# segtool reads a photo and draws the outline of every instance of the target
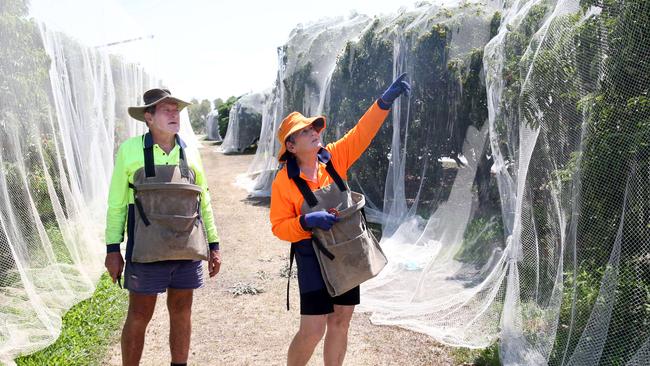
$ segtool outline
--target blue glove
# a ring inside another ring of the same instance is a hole
[[[307,213],[304,217],[305,222],[307,227],[312,228],[317,227],[324,230],[330,230],[334,223],[339,221],[338,217],[325,211],[317,211],[315,212]]]
[[[382,95],[379,100],[379,104],[382,109],[389,110],[394,100],[403,93],[409,94],[411,87],[409,83],[405,79],[408,73],[403,73],[394,81]]]

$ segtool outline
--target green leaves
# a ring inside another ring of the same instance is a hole
[[[22,366],[61,365],[77,366],[98,365],[103,360],[106,350],[116,342],[126,313],[128,298],[128,292],[121,289],[111,281],[107,274],[104,274],[98,284],[94,296],[79,303],[70,309],[63,318],[63,326],[61,334],[55,343],[48,347],[31,355],[20,357],[15,360],[17,364]]]
[[[229,121],[229,114],[231,109],[234,104],[239,98],[234,96],[230,96],[226,102],[221,101],[221,103],[216,106],[218,112],[219,126],[219,132],[222,138],[225,138]]]
[[[196,99],[191,99],[191,105],[187,107],[190,121],[193,131],[198,134],[205,133],[206,129],[206,117],[212,109],[211,101],[205,99],[200,102]]]

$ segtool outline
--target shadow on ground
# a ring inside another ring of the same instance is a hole
[[[261,197],[249,196],[245,198],[240,201],[248,205],[257,206],[270,207],[270,197]]]

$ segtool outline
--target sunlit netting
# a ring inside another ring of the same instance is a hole
[[[219,142],[223,141],[222,137],[219,132],[219,118],[218,120],[219,115],[217,110],[211,110],[206,116],[206,132],[207,134],[206,139],[212,141]]]
[[[16,1],[16,8],[3,8],[0,14],[0,45],[3,51],[0,55],[0,124],[3,130],[0,141],[0,363],[12,364],[15,356],[35,351],[53,342],[60,334],[62,314],[75,303],[91,295],[103,267],[104,248],[103,237],[105,206],[115,147],[126,138],[144,130],[144,124],[135,121],[126,114],[127,106],[138,104],[142,91],[158,83],[140,68],[102,50],[82,46],[74,40],[27,19],[25,6]]]
[[[247,148],[256,143],[259,138],[262,122],[262,112],[265,102],[269,94],[261,93],[252,93],[243,96],[237,100],[230,110],[228,125],[224,139],[218,151],[228,154],[231,153],[241,153]]]
[[[276,132],[283,118],[291,111],[298,110],[307,115],[316,115],[324,112],[331,75],[336,63],[337,57],[348,41],[355,38],[371,22],[367,16],[355,14],[347,18],[324,19],[304,26],[300,26],[292,31],[288,43],[278,50],[278,59],[279,69],[275,85],[264,106],[262,113],[262,125],[255,157],[246,174],[238,179],[238,183],[243,186],[253,195],[269,196],[272,182],[277,168],[277,155],[279,148]]]
[[[305,101],[306,82],[296,83],[309,69],[303,64],[279,69],[278,84],[265,110],[260,142],[269,141],[257,156],[267,159],[250,172],[274,171],[275,133],[288,105],[310,116],[322,111],[329,117],[324,142],[333,141],[350,129],[391,80],[405,70],[413,86],[411,96],[397,101],[389,118],[349,175],[353,189],[363,191],[369,199],[371,218],[383,225],[382,245],[389,258],[389,265],[377,278],[363,285],[361,310],[371,312],[372,322],[400,326],[423,332],[446,344],[477,348],[498,342],[501,361],[508,365],[650,365],[650,99],[650,1],[582,1],[524,0],[478,4],[451,1],[440,5],[419,4],[396,15],[378,18],[343,47],[330,76],[323,109],[286,101]],[[266,193],[272,172],[257,181],[257,193]]]
[[[375,280],[365,285],[362,302],[376,323],[399,325],[427,333],[448,344],[483,348],[498,339],[503,364],[538,365],[609,365],[616,364],[645,365],[650,363],[649,343],[650,226],[650,150],[647,143],[650,132],[648,41],[650,2],[636,2],[514,1],[502,10],[502,21],[498,33],[485,48],[484,62],[489,110],[489,157],[493,164],[490,170],[498,185],[500,213],[490,209],[490,202],[481,200],[480,158],[485,133],[470,126],[461,150],[468,163],[457,171],[450,194],[442,199],[426,221],[407,215],[393,235],[383,238],[383,247],[389,254],[390,266]]]
[[[481,4],[465,3],[460,6],[450,3],[445,6],[424,4],[378,20],[362,34],[359,41],[348,45],[340,58],[332,78],[329,109],[332,128],[326,131],[326,140],[335,141],[355,125],[358,119],[397,75],[407,72],[413,85],[412,97],[399,99],[394,104],[391,112],[392,122],[384,125],[367,151],[350,171],[350,178],[353,189],[364,192],[368,203],[367,212],[370,220],[384,224],[384,233],[392,233],[400,223],[418,213],[427,215],[442,197],[449,193],[457,165],[451,156],[460,161],[464,159],[461,153],[463,137],[469,125],[481,128],[488,116],[483,111],[485,104],[480,98],[484,95],[484,86],[480,85],[482,49],[490,37],[490,25],[494,10]],[[447,169],[437,163],[444,159],[453,161]]]

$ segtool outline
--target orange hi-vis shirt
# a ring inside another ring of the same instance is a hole
[[[291,242],[297,242],[304,239],[310,239],[312,235],[311,231],[304,230],[300,223],[301,209],[304,199],[296,184],[290,179],[286,164],[275,177],[272,186],[270,213],[273,234],[280,239]],[[354,127],[339,140],[328,144],[325,148],[331,155],[331,160],[335,169],[342,179],[347,180],[347,170],[361,155],[368,147],[389,113],[389,110],[381,109],[375,101]],[[317,176],[317,182],[311,181],[301,172],[300,176],[306,181],[310,188],[314,191],[335,183],[326,171],[326,164],[319,160]]]

